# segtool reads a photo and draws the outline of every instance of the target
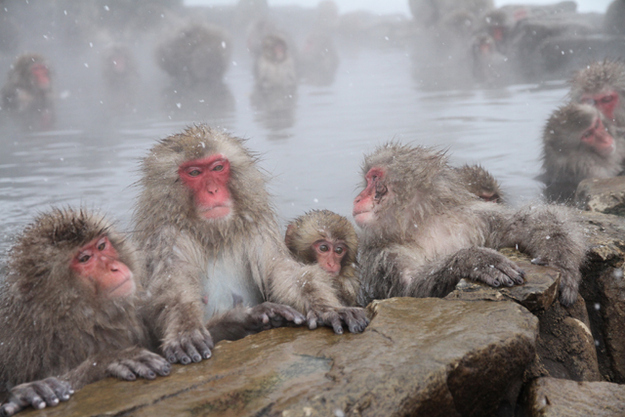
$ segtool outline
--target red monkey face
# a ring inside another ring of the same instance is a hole
[[[76,273],[84,284],[93,289],[95,294],[104,296],[110,298],[125,297],[133,294],[136,288],[132,273],[126,265],[119,260],[119,255],[109,240],[105,235],[95,239],[78,250],[72,259],[70,265],[71,269]]]
[[[603,157],[609,157],[615,150],[615,143],[613,137],[606,130],[602,122],[600,117],[595,117],[591,126],[582,133],[581,138],[581,142],[593,149],[596,153]]]
[[[384,184],[385,174],[384,170],[378,167],[374,167],[369,170],[365,177],[367,184],[364,190],[358,195],[354,201],[353,210],[353,215],[356,222],[361,228],[375,221],[375,210],[386,195],[389,189]]]
[[[45,90],[49,89],[50,85],[49,70],[44,64],[40,63],[36,63],[31,66],[30,69],[32,77],[33,83],[36,87]]]
[[[201,216],[207,219],[217,219],[227,217],[231,212],[231,208],[232,204],[228,187],[228,183],[230,174],[230,164],[227,158],[220,154],[200,159],[187,162],[180,166],[179,171],[179,175],[184,184],[192,191],[194,199],[195,206]]]
[[[612,90],[607,92],[593,95],[589,94],[582,95],[582,103],[588,104],[592,105],[601,111],[605,117],[609,118],[610,120],[614,119],[614,112],[619,103],[619,96],[617,92]]]
[[[318,240],[312,246],[315,252],[317,262],[321,268],[334,275],[338,275],[341,270],[341,262],[346,253],[347,247],[344,242],[340,241]]]

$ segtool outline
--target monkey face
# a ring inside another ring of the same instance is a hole
[[[353,215],[356,222],[360,227],[364,227],[369,224],[375,221],[375,213],[376,209],[382,201],[388,192],[388,188],[385,184],[385,171],[379,167],[372,167],[367,173],[365,177],[367,184],[364,190],[358,195],[354,201],[353,211]]]

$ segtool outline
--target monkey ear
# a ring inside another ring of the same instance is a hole
[[[287,226],[287,228],[285,236],[285,240],[286,246],[290,248],[293,244],[294,239],[294,235],[297,227],[292,223]]]

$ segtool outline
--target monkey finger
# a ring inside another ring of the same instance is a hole
[[[107,371],[110,376],[120,379],[128,381],[132,381],[136,380],[136,374],[130,369],[126,365],[123,361],[117,361],[112,363],[107,366]]]
[[[52,388],[48,384],[46,380],[41,381],[33,382],[33,388],[37,393],[44,401],[46,406],[55,406],[59,404],[59,400],[56,394]]]
[[[12,416],[23,409],[23,407],[13,402],[9,401],[1,406],[0,409],[0,416],[4,417],[8,417]]]
[[[144,353],[136,360],[141,360],[144,364],[161,376],[167,376],[171,371],[171,366],[169,362],[159,355],[148,351],[144,351]]]
[[[10,393],[10,402],[20,407],[18,411],[25,407],[29,405],[36,409],[42,409],[46,407],[46,403],[39,395],[35,389],[32,383],[26,383],[13,388]]]
[[[137,376],[145,379],[152,380],[156,378],[156,373],[151,369],[143,363],[139,361],[131,359],[123,360],[123,365],[125,366]]]
[[[186,353],[191,359],[194,362],[199,362],[203,359],[194,345],[192,341],[188,341],[184,343],[183,348]]]
[[[70,383],[66,381],[60,380],[54,377],[51,377],[44,380],[54,391],[57,397],[61,401],[68,401],[74,393],[74,391]]]
[[[314,311],[310,310],[307,314],[307,321],[309,329],[313,330],[317,328],[318,324],[318,319],[317,315]]]
[[[334,332],[337,334],[343,334],[344,331],[341,322],[341,318],[337,312],[336,311],[332,311],[327,313],[326,314],[327,318],[324,321],[325,324],[328,325],[333,328]]]

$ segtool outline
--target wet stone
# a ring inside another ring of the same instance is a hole
[[[578,207],[584,210],[623,216],[625,215],[625,176],[603,179],[587,179],[581,182],[578,186],[575,197],[575,202]]]
[[[532,382],[525,391],[524,400],[525,415],[529,417],[620,417],[625,415],[625,386],[607,382],[578,382],[567,380],[551,378],[539,378]]]
[[[511,385],[520,381],[524,370],[534,357],[538,323],[531,313],[517,303],[480,301],[471,302],[430,299],[397,298],[373,303],[368,307],[373,319],[364,333],[336,335],[329,329],[282,328],[268,331],[237,341],[218,344],[209,360],[186,366],[175,365],[169,377],[148,381],[127,382],[108,379],[82,388],[69,402],[41,411],[30,411],[22,415],[71,416],[119,415],[145,416],[164,415],[189,416],[378,416],[382,415],[475,416],[490,415],[495,411]]]

